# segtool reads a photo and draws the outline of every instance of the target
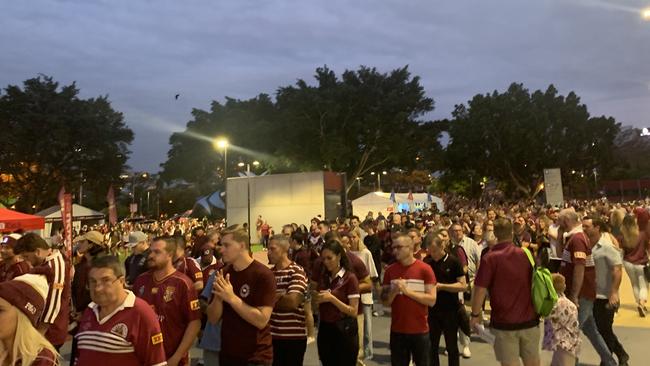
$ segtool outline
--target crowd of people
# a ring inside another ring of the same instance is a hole
[[[647,316],[648,254],[650,243],[648,202],[617,204],[600,201],[568,202],[563,208],[525,202],[479,208],[467,202],[448,202],[446,212],[428,210],[409,213],[373,213],[328,221],[314,216],[306,226],[290,222],[277,230],[258,218],[258,242],[264,243],[268,264],[254,259],[248,231],[244,226],[187,219],[146,222],[125,222],[111,228],[104,226],[85,228],[74,237],[72,251],[66,252],[59,239],[46,240],[34,233],[14,233],[3,236],[0,248],[0,365],[45,366],[61,364],[59,353],[64,343],[71,341],[70,365],[189,365],[189,350],[196,345],[203,350],[201,362],[206,365],[302,365],[307,345],[315,341],[321,365],[362,365],[374,356],[372,318],[390,312],[390,356],[392,365],[440,365],[439,342],[444,335],[448,365],[459,365],[461,358],[471,358],[471,332],[492,336],[495,359],[503,365],[540,365],[542,348],[553,352],[553,365],[574,365],[581,352],[580,333],[584,333],[604,365],[627,365],[630,358],[611,327],[620,304],[619,289],[624,269],[631,280],[639,318]],[[531,279],[535,266],[549,268],[559,298],[551,314],[543,319],[534,308],[531,293]]]

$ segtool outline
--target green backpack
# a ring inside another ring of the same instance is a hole
[[[537,314],[543,317],[547,317],[551,312],[558,299],[557,294],[554,288],[550,271],[546,268],[536,266],[531,253],[527,248],[522,248],[526,254],[533,268],[531,292],[533,305]]]

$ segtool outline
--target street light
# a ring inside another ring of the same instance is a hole
[[[250,180],[251,176],[250,171],[250,163],[239,162],[238,165],[240,167],[247,166],[246,182],[247,180],[247,228],[248,232],[249,240],[251,240],[251,213],[250,190]],[[255,160],[252,163],[255,168],[260,165],[259,161]]]
[[[224,162],[224,190],[226,189],[227,179],[227,152],[229,144],[229,142],[226,138],[222,137],[218,137],[213,143],[213,145],[216,149],[223,150]]]
[[[381,174],[374,172],[369,173],[374,176],[375,175],[377,175],[377,191],[380,192],[381,192],[381,175],[387,175],[387,171],[382,171]]]

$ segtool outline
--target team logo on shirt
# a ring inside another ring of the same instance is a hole
[[[158,289],[157,287],[153,287],[151,290],[151,294],[155,294],[154,295],[158,293]]]
[[[198,310],[200,308],[199,301],[197,300],[192,300],[190,303],[190,307],[192,311]]]
[[[34,313],[35,315],[37,310],[36,308],[32,303],[28,302],[25,305],[25,309],[33,315]]]
[[[163,342],[163,337],[162,333],[157,333],[151,337],[152,344],[154,345],[159,344]]]
[[[111,328],[110,333],[117,335],[123,338],[126,338],[128,334],[128,327],[123,323],[119,323],[117,324]]]
[[[173,300],[173,296],[175,291],[175,287],[169,286],[168,285],[165,289],[165,294],[164,292],[163,298],[165,302],[169,302]]]
[[[202,272],[196,272],[195,275],[195,279],[198,280],[203,278],[203,276]]]
[[[239,294],[241,298],[246,298],[250,293],[250,288],[248,284],[244,284],[240,289]]]

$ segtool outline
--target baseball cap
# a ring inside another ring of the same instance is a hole
[[[148,238],[146,234],[145,234],[141,231],[135,231],[130,233],[128,237],[128,241],[126,245],[126,247],[133,247],[139,243],[140,242],[147,241]]]

